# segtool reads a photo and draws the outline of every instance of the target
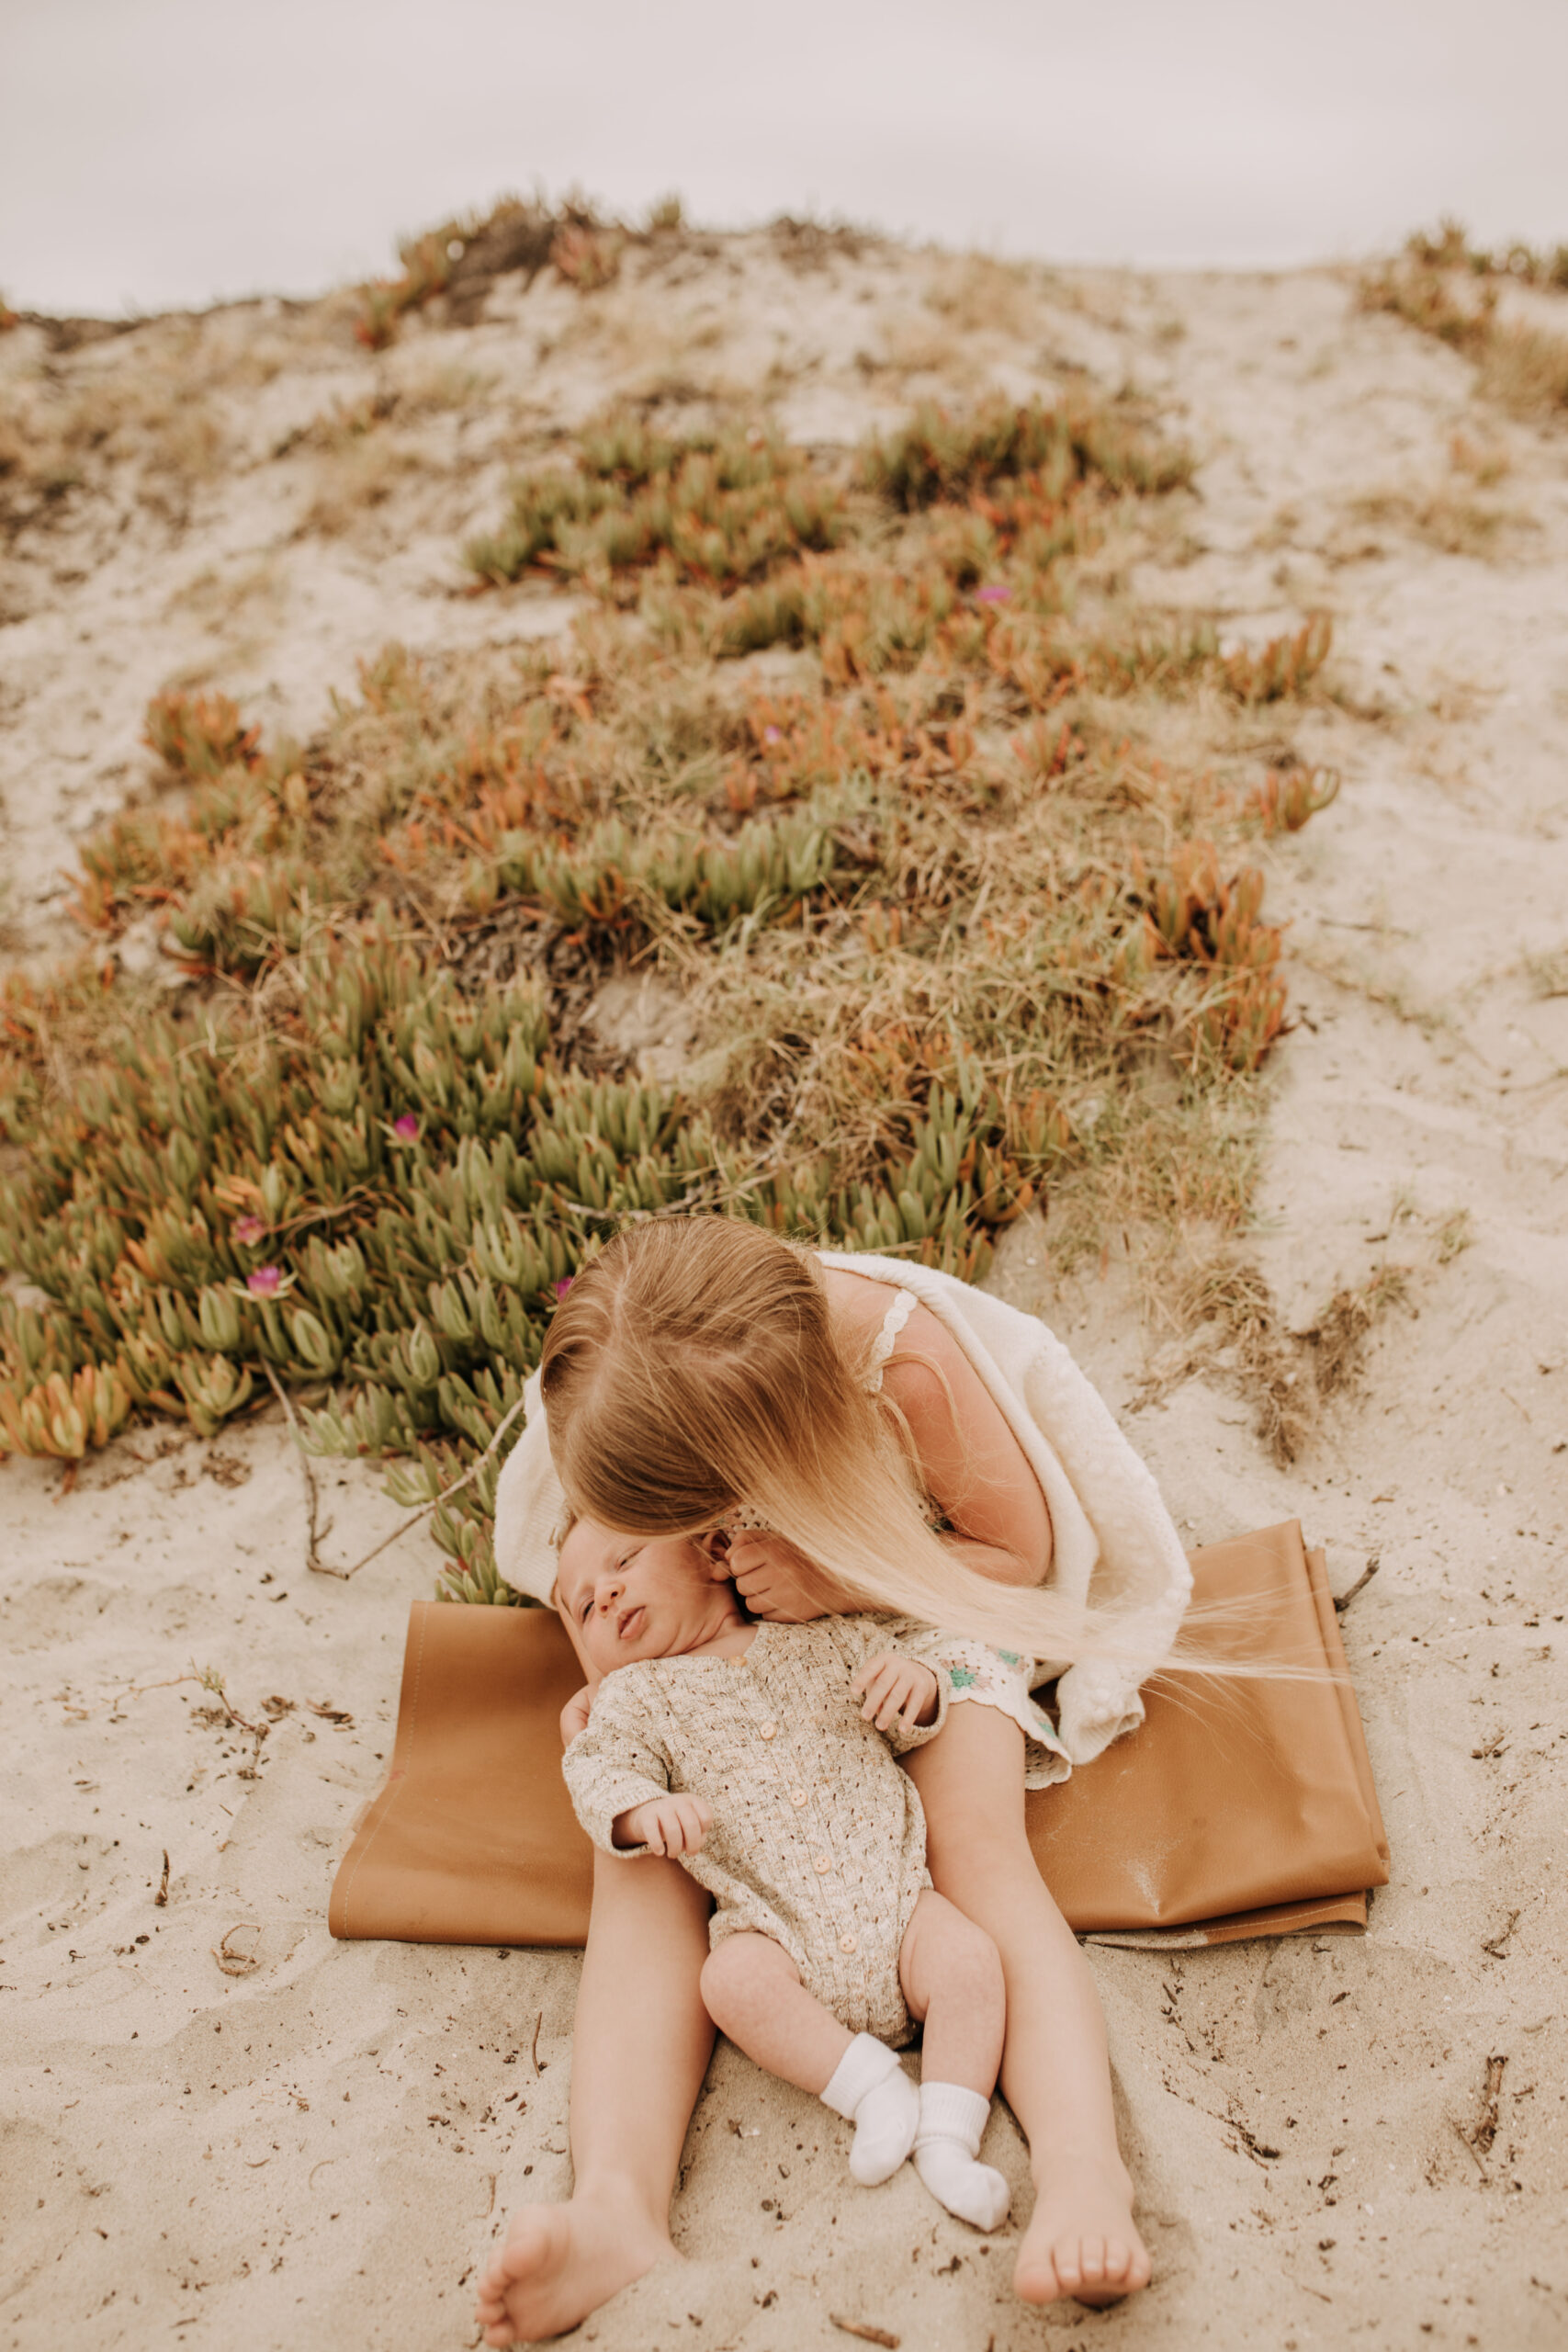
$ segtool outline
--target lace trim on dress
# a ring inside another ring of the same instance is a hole
[[[886,1364],[894,1351],[898,1335],[918,1303],[914,1294],[900,1288],[896,1294],[871,1348],[865,1385],[869,1394],[875,1396],[881,1393]]]

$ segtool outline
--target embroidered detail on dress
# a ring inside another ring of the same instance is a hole
[[[882,1389],[885,1366],[894,1351],[897,1338],[918,1302],[912,1292],[900,1288],[896,1294],[871,1348],[865,1385],[869,1394],[876,1396]]]

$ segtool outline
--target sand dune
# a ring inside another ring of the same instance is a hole
[[[60,935],[51,881],[77,830],[134,779],[140,707],[157,684],[207,677],[301,733],[387,636],[439,648],[558,627],[559,599],[465,596],[454,548],[494,511],[508,458],[622,388],[765,386],[792,434],[846,441],[926,390],[1049,390],[1070,366],[1139,381],[1201,454],[1190,538],[1138,583],[1151,603],[1202,606],[1248,638],[1332,611],[1339,700],[1309,716],[1303,748],[1346,775],[1334,809],[1268,854],[1299,1023],[1280,1049],[1256,1252],[1293,1329],[1382,1263],[1414,1270],[1352,1384],[1290,1470],[1269,1461],[1222,1354],[1152,1402],[1144,1378],[1170,1341],[1120,1274],[1056,1284],[1036,1227],[1011,1229],[992,1279],[1069,1337],[1148,1456],[1194,1542],[1299,1514],[1342,1591],[1378,1560],[1344,1621],[1394,1857],[1365,1939],[1094,1956],[1156,2285],[1134,2308],[1039,2316],[1010,2300],[1009,2254],[937,2212],[913,2177],[856,2191],[825,2112],[721,2050],[693,2127],[674,2227],[690,2266],[654,2274],[583,2329],[606,2352],[681,2339],[727,2352],[842,2343],[833,2312],[925,2346],[1481,2345],[1506,2352],[1568,2342],[1568,2038],[1562,1969],[1568,1781],[1568,438],[1478,408],[1465,360],[1356,305],[1339,276],[1139,277],[1021,271],[874,244],[802,257],[761,235],[638,259],[594,309],[551,278],[500,283],[478,325],[416,324],[384,362],[355,352],[339,305],[156,322],[60,358],[51,391],[37,329],[0,337],[0,375],[30,413],[88,392],[119,420],[76,492],[14,528],[0,572],[4,842],[13,945],[39,953]],[[415,2352],[469,2341],[472,2264],[512,2203],[563,2191],[575,1955],[333,1945],[323,1916],[333,1862],[389,1753],[406,1600],[429,1592],[434,1551],[411,1536],[346,1585],[305,1573],[299,1470],[275,1417],[202,1442],[143,1429],[62,1484],[59,1466],[11,1460],[0,1474],[5,1814],[0,2020],[5,2072],[0,2342],[27,2352],[87,2329],[95,2345],[386,2343]],[[330,1468],[331,1552],[352,1557],[395,1520],[372,1473]],[[399,392],[376,458],[317,420]],[[170,385],[212,425],[169,491]],[[998,2104],[985,2153],[1024,2187],[1022,2146]],[[221,1672],[240,1731],[186,1666]]]

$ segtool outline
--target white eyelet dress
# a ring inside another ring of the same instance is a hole
[[[943,1671],[953,1705],[967,1702],[997,1709],[1019,1724],[1025,1740],[1024,1780],[1026,1788],[1045,1787],[1070,1776],[1073,1765],[1050,1716],[1031,1693],[1040,1678],[1039,1662],[1012,1651],[995,1649],[976,1640],[939,1632],[931,1636],[925,1656]],[[886,1368],[899,1336],[919,1301],[911,1291],[899,1288],[889,1306],[869,1351],[865,1385],[873,1396],[881,1394]],[[761,1514],[744,1505],[730,1515],[730,1531],[769,1532]],[[934,1526],[938,1515],[928,1497],[922,1500],[923,1514]]]

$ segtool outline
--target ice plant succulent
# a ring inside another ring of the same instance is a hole
[[[1123,402],[919,413],[848,462],[828,462],[742,419],[681,439],[625,413],[592,421],[571,454],[524,477],[482,575],[572,577],[596,604],[571,640],[441,662],[387,647],[310,751],[268,746],[224,697],[161,696],[147,723],[168,772],[156,802],[127,809],[85,843],[77,905],[92,954],[56,979],[0,981],[0,1259],[34,1286],[33,1305],[0,1292],[0,1446],[73,1459],[142,1414],[176,1416],[206,1434],[289,1386],[319,1450],[403,1459],[392,1480],[405,1501],[433,1499],[486,1445],[537,1363],[550,1313],[606,1233],[645,1216],[715,1212],[976,1277],[998,1232],[1025,1213],[1235,1218],[1246,1201],[1235,1096],[1283,1025],[1279,941],[1244,846],[1261,831],[1290,832],[1332,797],[1333,778],[1282,759],[1262,780],[1159,763],[1143,734],[1159,703],[1193,695],[1241,737],[1246,707],[1308,695],[1329,648],[1325,623],[1229,650],[1206,622],[1160,621],[1099,590],[1081,620],[1076,584],[1100,548],[1118,570],[1141,503],[1180,486],[1188,466]],[[695,1009],[705,1055],[679,1084],[605,1065],[583,999],[628,956],[675,978]],[[497,1459],[431,1519],[457,1598],[503,1601],[489,1546]],[[107,949],[152,904],[192,985],[152,1017]],[[723,666],[771,643],[796,649],[784,681]]]

